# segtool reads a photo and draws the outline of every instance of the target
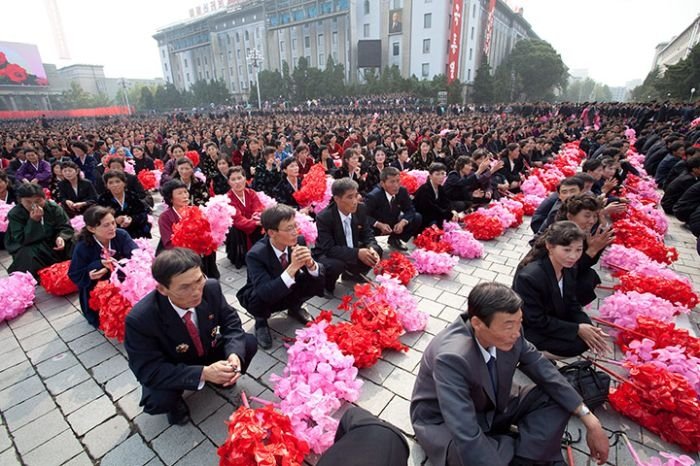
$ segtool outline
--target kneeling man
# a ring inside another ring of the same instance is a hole
[[[607,460],[609,448],[607,437],[598,420],[583,403],[579,395],[549,361],[522,336],[522,299],[507,286],[496,283],[480,283],[469,294],[467,312],[433,338],[424,353],[414,388],[410,409],[411,419],[417,439],[435,466],[489,466],[562,464],[561,445],[562,434],[572,413],[579,416],[587,431],[587,442],[593,457],[600,465]],[[535,385],[519,386],[512,384],[516,366],[533,381]]]
[[[142,386],[141,404],[148,414],[167,413],[170,424],[185,424],[188,420],[187,409],[182,398],[183,390],[200,390],[208,382],[226,387],[232,386],[245,372],[257,350],[257,338],[244,332],[237,311],[227,303],[218,281],[206,277],[202,271],[201,257],[189,249],[175,248],[161,253],[153,263],[152,272],[157,288],[136,304],[126,319],[125,347],[128,353],[129,366]]]

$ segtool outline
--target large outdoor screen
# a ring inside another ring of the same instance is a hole
[[[381,68],[381,40],[360,40],[358,43],[358,68]]]
[[[36,45],[31,44],[8,42],[0,42],[0,85],[15,85],[46,86],[48,85],[47,77]]]

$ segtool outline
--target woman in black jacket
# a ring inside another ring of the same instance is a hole
[[[151,225],[148,221],[149,210],[144,202],[139,199],[135,193],[126,187],[126,178],[124,173],[113,170],[108,170],[103,176],[104,182],[107,189],[97,200],[97,204],[106,207],[111,207],[114,211],[114,216],[118,227],[127,231],[132,238],[151,238]]]
[[[573,222],[563,221],[554,223],[544,234],[539,237],[532,249],[520,263],[514,279],[513,288],[523,300],[523,327],[525,337],[549,357],[553,358],[578,356],[589,349],[603,353],[608,351],[604,332],[591,324],[590,318],[583,310],[576,297],[577,278],[576,273],[576,265],[583,252],[584,232]]]
[[[90,181],[79,178],[79,168],[74,162],[70,161],[61,162],[61,170],[64,179],[58,183],[57,187],[61,204],[67,215],[71,218],[81,214],[92,205],[94,205],[97,199],[97,194],[93,185]]]

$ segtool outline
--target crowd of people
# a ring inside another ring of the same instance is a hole
[[[303,304],[313,296],[332,296],[338,281],[363,282],[386,253],[376,239],[385,236],[389,249],[407,251],[409,241],[426,228],[459,219],[475,209],[518,193],[529,171],[549,163],[565,142],[578,141],[587,158],[576,175],[560,180],[556,191],[540,205],[531,220],[532,248],[517,267],[512,288],[493,285],[473,289],[464,314],[431,341],[422,361],[410,413],[419,441],[435,464],[507,464],[515,457],[516,465],[557,461],[562,427],[572,412],[580,415],[590,433],[589,444],[598,461],[608,456],[600,424],[547,360],[609,351],[605,335],[582,308],[594,300],[600,280],[593,267],[614,237],[611,218],[627,209],[622,184],[627,176],[639,174],[626,158],[630,147],[624,132],[627,127],[637,130],[636,151],[646,155],[644,168],[664,190],[662,208],[682,221],[696,237],[700,234],[700,128],[689,125],[700,109],[679,104],[513,105],[499,108],[433,113],[405,111],[405,101],[382,100],[382,112],[356,105],[353,113],[283,111],[237,115],[172,115],[98,121],[56,121],[46,125],[7,123],[0,126],[0,202],[13,203],[3,243],[13,260],[8,270],[37,273],[40,269],[71,258],[69,277],[80,289],[80,305],[88,322],[97,327],[100,315],[90,308],[89,292],[114,271],[114,261],[131,256],[137,238],[150,238],[153,228],[159,228],[158,254],[152,270],[158,288],[133,308],[127,319],[126,342],[130,366],[143,387],[143,404],[147,413],[167,413],[171,424],[187,422],[182,390],[201,389],[205,382],[231,386],[244,373],[259,346],[267,350],[274,344],[267,320],[279,311],[304,325],[313,319]],[[243,332],[236,311],[227,304],[219,286],[216,253],[205,256],[172,245],[173,228],[187,206],[203,206],[211,196],[224,194],[236,213],[224,247],[234,267],[246,267],[247,281],[237,292],[238,301],[255,319],[255,336]],[[319,163],[332,181],[330,205],[316,214],[294,199],[312,165]],[[162,165],[159,194],[167,208],[153,221],[154,193],[143,188],[137,174]],[[539,389],[508,400],[517,362]],[[314,245],[307,245],[297,231],[296,211],[313,216],[319,235]],[[402,171],[426,170],[426,182],[411,194],[402,184]],[[531,427],[520,429],[520,440],[502,430],[519,421]],[[83,215],[83,231],[75,232],[69,219]],[[484,392],[472,393],[460,381],[483,388]],[[274,198],[278,204],[264,208],[263,195]],[[440,409],[447,398],[451,409]]]

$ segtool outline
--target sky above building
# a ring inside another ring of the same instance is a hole
[[[70,59],[62,59],[57,35],[53,31],[49,16],[49,0],[24,0],[3,8],[3,26],[0,30],[0,41],[37,43],[43,61],[60,67],[72,64],[103,64],[107,77],[148,78],[162,77],[157,45],[152,35],[160,28],[189,18],[189,10],[205,1],[187,0],[150,1],[138,0],[55,0],[63,28],[63,36]],[[690,24],[700,11],[698,0],[667,0],[663,2],[646,0],[509,0],[510,5],[523,7],[525,17],[539,36],[553,45],[569,68],[587,70],[590,78],[614,86],[620,86],[631,80],[644,78],[650,69],[656,44],[668,41]]]

